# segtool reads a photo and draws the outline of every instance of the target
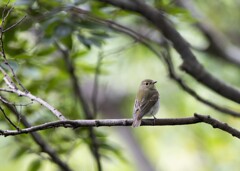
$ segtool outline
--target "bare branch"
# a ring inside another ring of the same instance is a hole
[[[206,116],[206,115],[195,114],[193,115],[201,120],[201,121],[209,124],[212,125],[213,128],[217,128],[223,131],[227,132],[233,136],[239,138],[240,140],[240,132],[236,129],[230,126],[226,123],[221,122],[209,116],[210,115]]]
[[[75,73],[75,68],[73,63],[69,55],[69,54],[68,50],[63,48],[58,42],[55,42],[56,47],[57,47],[62,54],[64,60],[66,65],[66,67],[71,79],[75,94],[76,94],[78,99],[81,104],[84,111],[85,115],[87,119],[93,119],[93,114],[90,109],[83,95],[82,90],[80,86],[78,78]],[[97,141],[97,140],[96,136],[92,127],[90,127],[89,130],[89,135],[91,139],[91,141],[90,148],[95,158],[97,164],[98,170],[98,171],[102,171],[102,166],[100,160],[99,148],[99,144]]]
[[[183,38],[170,24],[164,14],[160,11],[148,5],[141,1],[136,0],[132,2],[131,1],[109,0],[98,0],[100,1],[108,3],[126,10],[133,11],[138,13],[147,19],[159,29],[165,37],[173,43],[173,46],[176,50],[181,56],[183,61],[181,68],[202,84],[208,87],[217,93],[235,102],[240,103],[240,90],[235,88],[220,80],[215,77],[210,73],[204,69],[204,68],[197,60],[195,56],[191,51],[187,42]]]
[[[19,129],[10,119],[6,114],[2,107],[0,105],[0,109],[7,121],[17,130],[19,130]]]
[[[101,51],[98,56],[98,58],[95,71],[94,79],[94,83],[93,88],[91,102],[92,100],[93,111],[93,113],[94,119],[97,115],[97,106],[98,108],[97,104],[98,92],[99,78],[101,63],[103,59],[103,55]]]
[[[185,8],[191,12],[192,16],[196,18],[197,20],[196,26],[205,36],[208,39],[209,43],[209,47],[204,51],[206,51],[214,55],[215,57],[224,59],[234,64],[239,66],[240,64],[240,50],[237,46],[231,45],[230,41],[225,38],[219,30],[218,30],[209,22],[207,17],[196,7],[192,1],[178,0],[176,0],[176,4]]]
[[[13,68],[11,66],[7,60],[4,48],[3,36],[5,31],[4,30],[4,25],[5,21],[10,13],[13,9],[13,7],[11,7],[8,11],[6,15],[5,16],[5,11],[7,7],[8,4],[7,4],[2,13],[2,22],[0,28],[0,37],[1,51],[0,49],[1,53],[1,54],[4,60],[4,63],[10,70],[14,79],[18,84],[24,91],[27,91],[21,83],[18,78],[14,72]],[[16,84],[15,87],[17,88]],[[19,21],[18,25],[20,23]],[[13,81],[12,84],[14,84]],[[15,25],[17,25],[16,23]]]
[[[0,130],[0,135],[5,136],[12,136],[16,135],[29,133],[38,131],[43,130],[60,127],[68,128],[89,127],[97,127],[108,126],[106,127],[115,126],[131,126],[133,121],[132,119],[103,119],[99,120],[70,120],[58,121],[50,122],[35,126],[19,130],[20,131],[14,130]],[[203,122],[213,126],[213,128],[217,128],[230,134],[235,137],[239,138],[240,140],[240,131],[232,127],[225,123],[219,121],[207,115],[194,114],[194,117],[178,118],[153,119],[143,119],[142,122],[141,126],[166,126],[183,125],[187,125],[199,123]]]
[[[216,110],[226,114],[228,114],[235,117],[240,117],[240,113],[218,105],[217,104],[205,99],[199,95],[182,80],[177,74],[174,69],[173,63],[172,62],[170,53],[167,47],[167,53],[166,53],[162,53],[162,55],[164,58],[165,62],[167,65],[169,73],[170,78],[171,78],[176,81],[181,88],[185,91],[191,95],[196,99],[204,104],[205,104],[211,107]],[[167,46],[169,45],[164,45]],[[166,58],[165,55],[165,54],[166,54]]]
[[[49,145],[47,141],[45,141],[43,137],[37,132],[32,132],[30,133],[32,138],[41,149],[41,152],[44,152],[48,154],[51,158],[51,160],[63,170],[66,171],[71,171],[71,170],[67,164],[63,161],[61,159],[53,148]],[[27,121],[27,120],[25,116],[21,115],[16,109],[15,105],[10,104],[10,102],[4,98],[4,102],[5,100],[6,102],[7,103],[3,102],[6,107],[15,114],[15,115],[18,119],[20,116],[20,121],[24,126],[28,128],[33,126]]]
[[[25,15],[23,18],[18,21],[14,24],[10,26],[2,31],[3,33],[6,32],[20,24],[26,17]]]
[[[13,89],[8,89],[0,88],[0,91],[3,91],[12,93],[16,94],[20,97],[24,96],[29,98],[31,101],[35,101],[42,105],[51,111],[55,116],[61,120],[66,120],[66,119],[63,115],[62,113],[52,106],[42,99],[33,95],[29,92],[24,92],[18,89],[12,88]]]

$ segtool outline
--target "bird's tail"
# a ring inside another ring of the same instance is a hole
[[[132,127],[137,127],[141,125],[141,118],[140,120],[136,117],[135,116],[133,122]]]

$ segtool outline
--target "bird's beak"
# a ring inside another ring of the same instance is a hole
[[[153,84],[157,83],[157,81],[154,81]]]

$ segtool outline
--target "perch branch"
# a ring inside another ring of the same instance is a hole
[[[133,121],[132,119],[102,119],[100,120],[72,120],[56,121],[50,122],[35,126],[19,130],[0,130],[0,135],[5,136],[12,136],[16,135],[29,133],[48,129],[60,127],[68,128],[89,127],[99,127],[108,126],[106,127],[115,126],[131,126]],[[217,128],[232,135],[232,136],[236,137],[240,139],[240,131],[232,127],[225,123],[219,121],[207,115],[194,114],[194,116],[192,117],[181,118],[177,118],[153,119],[143,119],[142,122],[141,126],[166,126],[183,125],[187,125],[201,123],[205,123],[213,126],[213,128]]]

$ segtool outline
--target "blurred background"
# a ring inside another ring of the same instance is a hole
[[[166,53],[166,48],[163,42],[164,38],[155,27],[138,14],[120,9],[116,7],[93,0],[59,0],[55,1],[39,0],[11,0],[7,6],[8,1],[2,0],[0,4],[0,13],[6,12],[14,6],[4,23],[6,28],[16,23],[26,15],[27,17],[18,25],[4,33],[4,47],[7,58],[21,82],[31,93],[45,100],[59,110],[69,119],[105,119],[132,118],[132,110],[136,93],[142,80],[148,78],[158,81],[156,85],[160,95],[160,108],[156,118],[178,118],[191,116],[195,113],[210,115],[215,118],[227,123],[236,129],[240,129],[240,118],[234,117],[218,111],[198,101],[182,89],[175,81],[171,79],[165,63],[161,56],[157,56],[139,41],[134,40],[126,34],[114,28],[112,21],[120,24],[147,38],[147,42],[162,54]],[[44,144],[55,151],[55,155],[72,170],[93,171],[100,169],[96,162],[97,158],[94,150],[98,149],[102,170],[107,171],[133,170],[146,171],[162,170],[169,171],[239,171],[240,163],[239,154],[240,140],[218,129],[214,129],[209,125],[200,123],[192,125],[180,126],[147,126],[134,129],[130,127],[100,127],[92,129],[82,128],[73,129],[58,128],[37,132]],[[236,0],[203,1],[197,0],[182,1],[162,0],[149,0],[148,4],[163,11],[173,26],[186,40],[191,45],[191,49],[201,64],[213,75],[234,87],[240,87],[240,10],[240,1]],[[16,136],[0,137],[0,166],[6,171],[22,170],[33,171],[50,171],[64,170],[30,134]],[[24,117],[31,125],[35,125],[56,120],[53,114],[41,105],[29,99],[4,92],[0,94],[8,98],[15,106],[16,111]],[[239,112],[239,105],[217,94],[199,83],[178,68],[183,63],[177,52],[169,45],[168,51],[171,56],[174,67],[179,77],[202,97],[217,104]],[[26,125],[13,114],[13,110],[3,105],[8,117],[17,125],[23,129]],[[85,102],[91,111],[91,116],[87,115],[75,87],[80,88]],[[0,119],[0,129],[13,129],[1,114]],[[95,149],[91,132],[93,133],[98,147]],[[7,86],[1,80],[1,89]],[[2,66],[4,61],[0,58]],[[16,104],[28,104],[23,106]]]

